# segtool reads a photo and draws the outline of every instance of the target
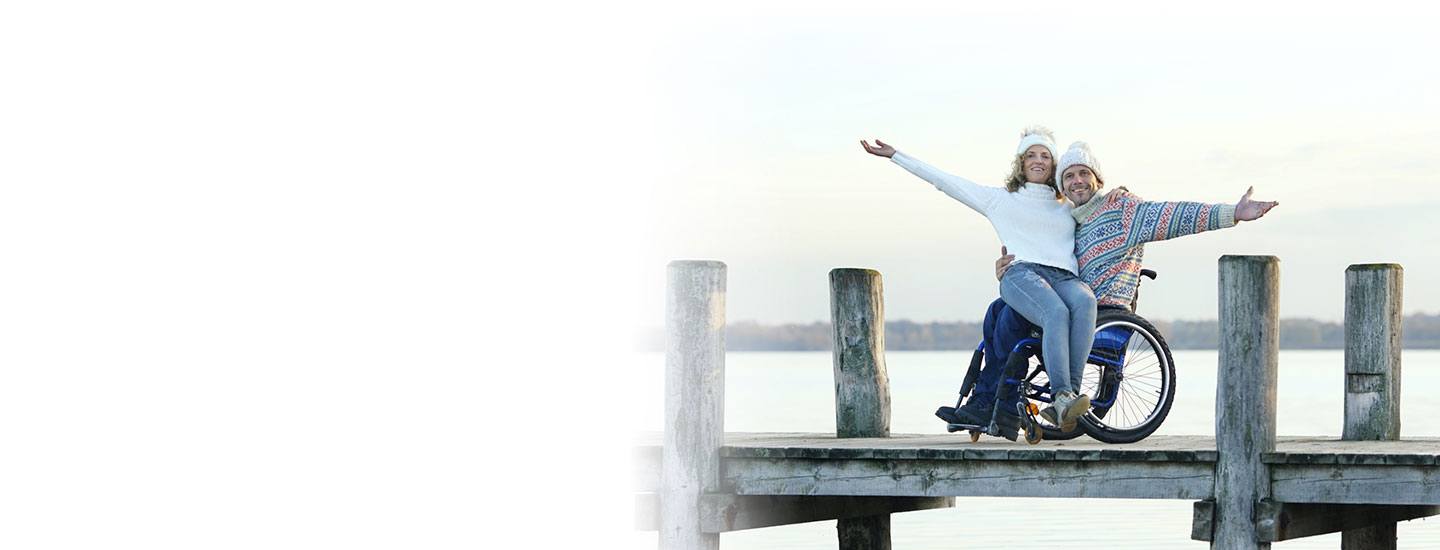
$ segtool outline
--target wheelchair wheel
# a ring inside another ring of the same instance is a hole
[[[1034,424],[1030,424],[1025,427],[1024,434],[1024,438],[1027,443],[1031,445],[1039,444],[1043,437],[1043,433],[1038,425]]]
[[[1089,358],[1081,386],[1083,391],[1092,397],[1092,410],[1078,420],[1080,428],[1091,437],[1106,443],[1132,443],[1143,439],[1153,433],[1163,422],[1173,404],[1175,391],[1175,369],[1170,351],[1163,337],[1155,327],[1143,318],[1127,310],[1101,310],[1097,316],[1096,340]]]

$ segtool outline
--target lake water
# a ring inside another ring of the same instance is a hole
[[[896,549],[919,550],[961,548],[1038,548],[1073,542],[1111,549],[1207,549],[1209,544],[1190,540],[1192,502],[1172,500],[957,498],[955,508],[892,514],[892,542]],[[830,352],[732,352],[726,355],[726,431],[834,432],[832,359]],[[1278,393],[1277,430],[1280,435],[1340,436],[1343,419],[1343,350],[1296,351],[1281,351]],[[892,392],[892,433],[945,433],[945,424],[932,415],[938,405],[953,405],[970,353],[966,352],[887,352],[886,358]],[[1216,351],[1176,351],[1176,402],[1157,435],[1214,435],[1214,400],[1218,365]],[[1403,352],[1402,434],[1406,437],[1440,437],[1440,424],[1425,421],[1440,418],[1440,401],[1429,397],[1426,389],[1440,387],[1440,349]],[[835,521],[827,521],[726,533],[721,536],[721,549],[835,549]],[[630,409],[637,431],[660,431],[663,417],[663,353],[640,355],[643,363],[636,375],[639,399]],[[1399,548],[1440,548],[1440,519],[1421,519],[1398,524]],[[1339,533],[1276,543],[1278,548],[1332,550],[1341,546]],[[655,533],[637,533],[638,548],[656,548]],[[957,443],[969,441],[963,432],[956,435]]]

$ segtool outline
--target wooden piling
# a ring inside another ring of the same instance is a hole
[[[1261,461],[1261,454],[1275,451],[1276,393],[1278,354],[1279,261],[1274,256],[1245,256],[1225,255],[1219,261],[1219,367],[1216,402],[1216,440],[1217,452],[1213,533],[1211,549],[1269,549],[1270,543],[1258,541],[1255,519],[1257,502],[1270,496],[1269,467]]]
[[[836,433],[839,438],[873,437],[888,437],[890,433],[890,400],[888,378],[884,356],[883,286],[880,273],[874,270],[841,268],[830,271],[831,308],[833,332],[833,367],[835,387]],[[891,547],[889,513],[870,516],[837,520],[837,535],[840,550],[887,550]]]
[[[715,261],[674,261],[668,267],[665,411],[661,465],[661,486],[660,549],[665,550],[719,550],[719,535],[702,530],[701,500],[704,495],[718,490],[720,482],[720,449],[723,443],[724,349],[726,265]]]
[[[1401,358],[1403,279],[1403,268],[1397,264],[1356,264],[1346,269],[1345,348],[1345,396],[1343,440],[1398,440],[1400,434]],[[1380,522],[1376,525],[1342,531],[1343,550],[1394,550],[1396,546],[1396,522]]]

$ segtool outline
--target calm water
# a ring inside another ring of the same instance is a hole
[[[917,550],[972,547],[1027,548],[1076,541],[1111,549],[1208,548],[1208,544],[1189,540],[1192,501],[1085,499],[957,498],[955,508],[892,514],[892,540],[896,549]],[[830,352],[734,353],[726,355],[726,431],[775,431],[834,432],[833,387]],[[1277,421],[1279,435],[1340,436],[1343,417],[1343,351],[1281,351]],[[932,415],[937,405],[953,405],[970,352],[888,352],[886,358],[892,389],[892,433],[945,433],[945,425]],[[1158,435],[1213,435],[1217,356],[1215,351],[1182,351],[1174,353],[1177,371],[1177,399]],[[1440,437],[1440,424],[1424,420],[1440,418],[1440,401],[1426,396],[1425,389],[1440,387],[1440,350],[1406,351],[1403,357],[1402,433],[1407,437]],[[726,549],[833,549],[836,545],[833,521],[725,533],[720,546]],[[647,354],[637,377],[640,401],[632,404],[633,425],[643,432],[662,429],[663,393],[663,354]],[[1440,519],[1405,521],[1398,528],[1399,548],[1440,548]],[[1280,542],[1277,548],[1334,550],[1340,546],[1339,534]],[[637,534],[638,548],[655,548],[654,533]]]

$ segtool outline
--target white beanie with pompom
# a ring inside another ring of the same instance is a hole
[[[1086,142],[1078,141],[1071,144],[1066,152],[1060,157],[1055,173],[1055,178],[1057,185],[1063,185],[1062,174],[1070,167],[1080,165],[1087,166],[1099,181],[1103,181],[1102,169],[1098,161]]]
[[[1047,127],[1035,125],[1027,127],[1022,130],[1022,138],[1017,148],[1016,155],[1019,156],[1024,155],[1026,150],[1035,145],[1040,145],[1049,150],[1052,159],[1058,156],[1053,134]]]

